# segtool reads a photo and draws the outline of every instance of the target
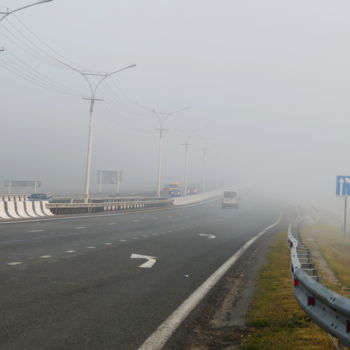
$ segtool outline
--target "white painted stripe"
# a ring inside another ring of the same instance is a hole
[[[51,258],[53,256],[49,255],[43,255],[41,256],[40,257],[40,258],[45,259]]]
[[[157,329],[154,333],[153,332],[137,350],[161,350],[171,336],[181,323],[193,310],[224,275],[236,262],[251,245],[267,231],[277,225],[281,219],[281,214],[276,222],[266,228],[261,232],[247,242],[234,254],[220,267],[204,282],[167,318]]]
[[[76,230],[79,230],[87,228],[85,227],[81,226],[79,227],[75,227]]]
[[[97,247],[93,246],[89,246],[85,248],[89,249],[95,249]]]
[[[121,238],[120,242],[126,242],[126,240],[122,239]]]
[[[69,253],[69,254],[77,252],[74,250],[68,250],[66,251],[65,252],[65,253]]]
[[[7,265],[12,266],[19,265],[23,263],[21,262],[9,262],[11,263],[7,263]]]
[[[116,223],[112,222],[113,223],[108,223],[109,226],[116,225]]]
[[[39,229],[35,229],[37,230],[32,230],[26,231],[29,233],[43,232],[43,230]]]
[[[104,244],[108,246],[113,244],[109,242],[105,243]]]

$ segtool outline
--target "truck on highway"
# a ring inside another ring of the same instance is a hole
[[[239,207],[239,199],[238,194],[236,190],[225,190],[223,195],[222,204],[222,208],[230,207],[236,209],[240,208]]]

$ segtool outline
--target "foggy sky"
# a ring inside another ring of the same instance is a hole
[[[163,182],[174,181],[182,183],[184,168],[184,144],[188,138],[191,145],[189,182],[199,185],[203,146],[207,146],[207,183],[213,186],[217,167],[221,185],[238,184],[252,184],[266,191],[272,191],[281,197],[327,203],[340,204],[335,195],[335,175],[350,174],[349,104],[350,50],[348,43],[350,28],[348,17],[350,6],[349,1],[297,0],[253,0],[249,1],[219,0],[136,1],[106,0],[55,0],[50,3],[33,7],[8,18],[0,24],[0,44],[6,51],[0,54],[1,142],[0,154],[1,164],[0,182],[6,179],[39,179],[43,181],[45,191],[59,193],[83,191],[88,125],[88,103],[79,96],[88,96],[88,87],[80,76],[54,61],[54,57],[99,71],[111,71],[136,62],[137,67],[121,73],[101,86],[98,96],[106,100],[96,104],[94,127],[92,181],[93,189],[97,189],[96,174],[99,169],[122,169],[124,173],[123,189],[154,189],[156,179],[158,143],[156,118],[138,104],[169,112],[191,105],[189,110],[173,116],[165,126]],[[44,89],[6,70],[19,63],[23,70],[35,69],[36,82],[45,80]],[[22,0],[0,0],[0,6],[14,8],[31,2]],[[59,56],[51,51],[20,23],[17,18],[46,43],[63,56]],[[55,91],[58,83],[64,94]],[[72,89],[77,95],[69,95]],[[191,133],[183,130],[197,130]]]

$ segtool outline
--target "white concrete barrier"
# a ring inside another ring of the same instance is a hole
[[[24,201],[16,201],[15,204],[15,206],[17,210],[18,215],[22,218],[30,218],[30,216],[26,213],[25,208]]]
[[[45,215],[42,210],[41,203],[40,201],[33,201],[33,205],[34,211],[37,216],[45,216]]]
[[[47,208],[47,203],[48,205],[49,201],[40,201],[41,202],[42,210],[43,214],[44,212],[44,216],[51,216],[55,215],[51,212],[51,210]]]
[[[30,217],[38,217],[38,216],[34,211],[33,205],[33,201],[24,201],[25,205],[26,211]]]
[[[10,219],[10,218],[7,213],[6,210],[6,205],[5,201],[1,200],[0,201],[0,219]]]
[[[14,219],[19,219],[21,218],[18,214],[16,210],[15,203],[14,201],[9,201],[5,202],[6,211],[9,216]]]
[[[175,197],[174,200],[173,204],[177,206],[181,205],[185,205],[192,204],[215,198],[220,196],[223,195],[223,190],[216,190],[218,191],[214,191],[197,194],[193,195],[189,195],[182,197]]]

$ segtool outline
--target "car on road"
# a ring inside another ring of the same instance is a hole
[[[230,207],[236,209],[240,208],[239,207],[239,199],[237,191],[233,190],[225,190],[224,193],[222,201],[222,208]]]
[[[50,200],[51,197],[47,194],[43,193],[34,193],[29,196],[28,195],[28,200],[33,201],[46,201]]]

